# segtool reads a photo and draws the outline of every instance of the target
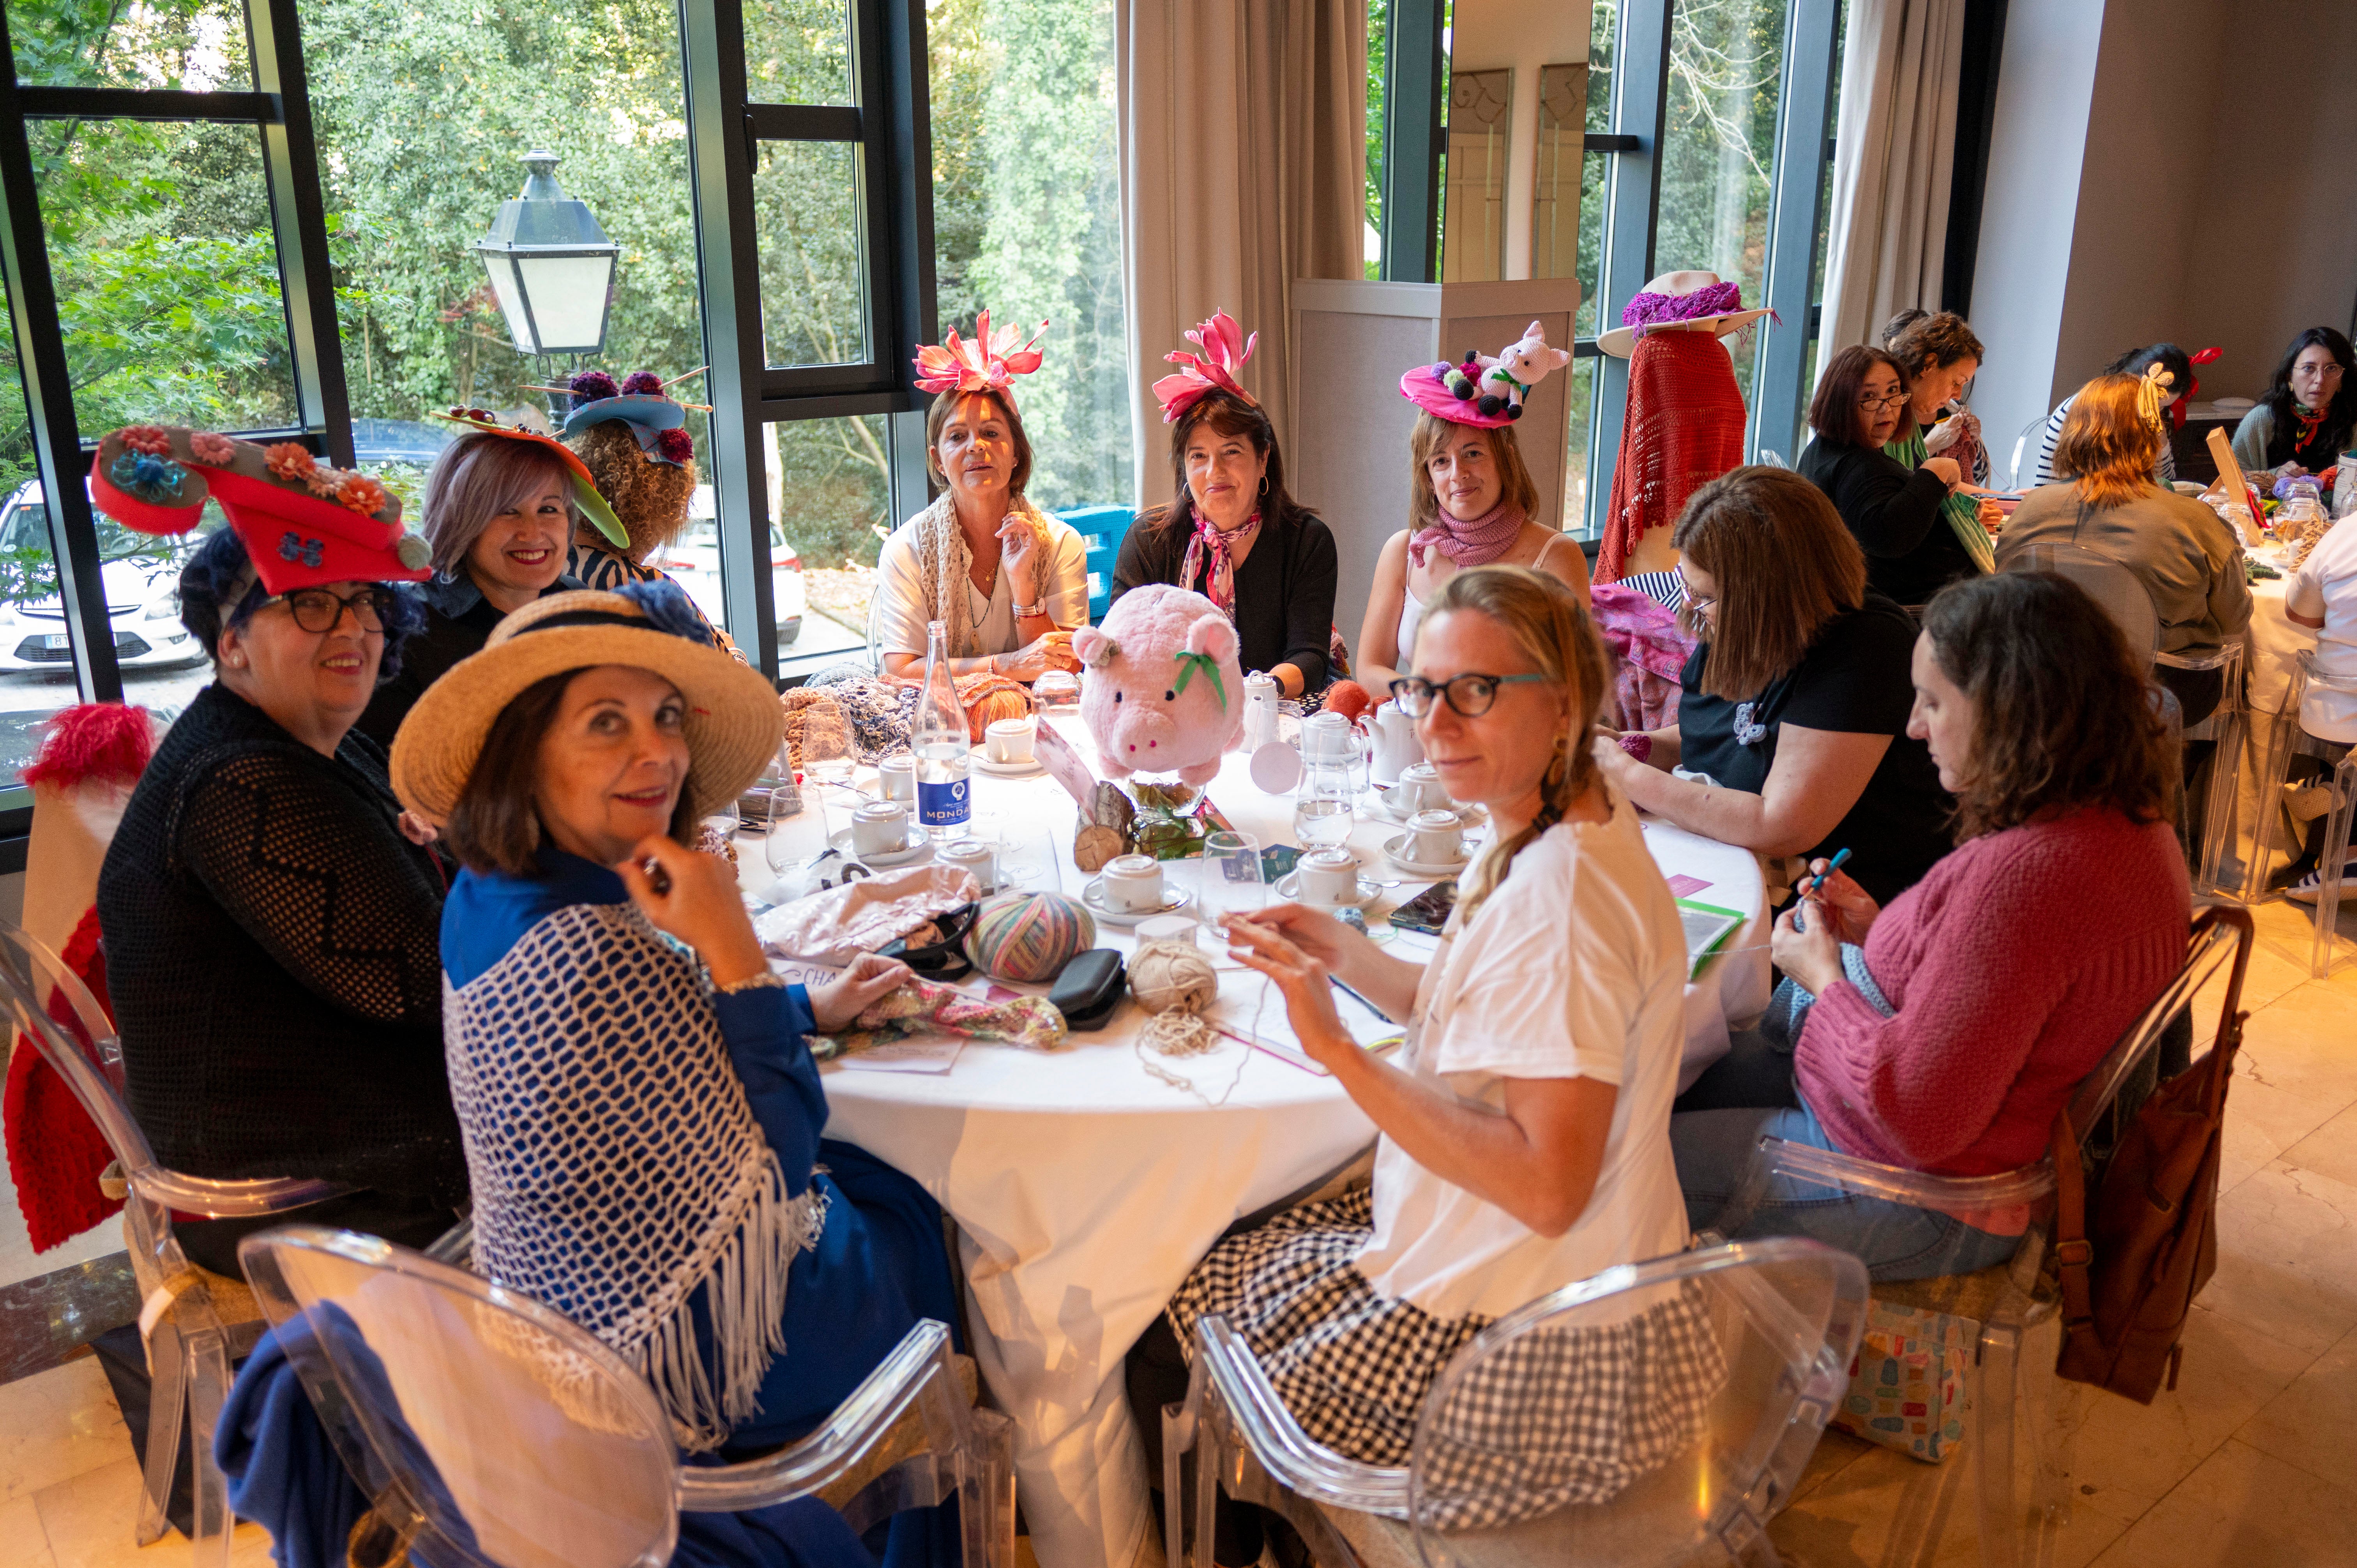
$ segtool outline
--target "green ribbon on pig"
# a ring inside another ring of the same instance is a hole
[[[1178,671],[1173,689],[1174,693],[1183,693],[1199,667],[1213,686],[1223,714],[1228,703],[1217,660],[1207,653],[1186,652],[1178,655]]]

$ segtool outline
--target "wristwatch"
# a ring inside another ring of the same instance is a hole
[[[1044,604],[1026,606],[1017,604],[1012,607],[1014,614],[1018,619],[1028,617],[1044,617],[1046,613]]]

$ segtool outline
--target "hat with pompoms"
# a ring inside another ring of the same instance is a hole
[[[568,439],[596,424],[609,421],[620,422],[630,429],[648,459],[683,467],[693,458],[693,439],[684,429],[686,406],[667,394],[662,378],[648,371],[633,371],[619,383],[606,371],[591,370],[575,373],[565,389],[572,401],[561,432]]]
[[[337,582],[423,581],[430,575],[431,545],[403,529],[400,500],[371,477],[322,464],[308,448],[294,441],[264,446],[214,433],[174,426],[134,425],[113,431],[100,442],[88,478],[97,510],[139,532],[177,536],[195,527],[209,499],[217,502],[242,540],[262,582],[272,596]]]

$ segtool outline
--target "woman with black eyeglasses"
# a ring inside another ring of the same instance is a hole
[[[1372,1180],[1228,1235],[1196,1267],[1126,1360],[1130,1402],[1158,1477],[1161,1408],[1186,1395],[1185,1345],[1211,1313],[1249,1343],[1290,1412],[1314,1439],[1366,1464],[1406,1465],[1420,1404],[1449,1358],[1493,1320],[1573,1281],[1680,1249],[1688,1235],[1666,1130],[1683,1045],[1685,950],[1677,913],[1629,799],[1601,778],[1588,747],[1609,682],[1609,661],[1577,589],[1522,566],[1461,570],[1441,583],[1415,636],[1410,672],[1392,686],[1453,800],[1488,807],[1494,838],[1466,873],[1437,953],[1426,964],[1394,956],[1323,912],[1292,904],[1222,921],[1234,958],[1275,982],[1297,1039],[1380,1130]],[[1455,1429],[1458,1445],[1427,1478],[1474,1484],[1450,1466],[1477,1465],[1483,1495],[1600,1502],[1659,1466],[1690,1440],[1723,1373],[1703,1315],[1689,1297],[1671,1292],[1613,1330],[1559,1348],[1583,1363],[1539,1390],[1504,1380],[1458,1391],[1457,1408],[1494,1412],[1494,1430]],[[1359,1048],[1335,1015],[1330,977],[1410,1025],[1395,1063]],[[1261,1560],[1258,1510],[1222,1509],[1210,1559],[1225,1566]]]
[[[1867,557],[1868,585],[1906,607],[1918,608],[1946,583],[1981,571],[1943,516],[1943,506],[1965,478],[1955,459],[1932,456],[1911,469],[1884,451],[1910,416],[1908,382],[1897,360],[1881,349],[1856,344],[1838,352],[1821,377],[1808,416],[1815,436],[1801,455],[1797,471],[1824,492]]]
[[[181,618],[213,662],[214,676],[171,726],[134,792],[102,869],[97,898],[130,1108],[167,1167],[210,1178],[315,1177],[353,1189],[292,1216],[423,1246],[448,1229],[468,1192],[463,1150],[443,1059],[439,923],[446,882],[434,852],[404,837],[383,750],[353,725],[425,618],[405,583],[425,576],[425,542],[400,531],[398,503],[364,478],[325,469],[290,444],[269,452],[205,433],[153,431],[147,466],[98,454],[125,489],[92,484],[99,505],[132,526],[168,530],[175,504],[212,494],[232,522],[196,549],[180,575]],[[182,1223],[175,1230],[193,1262],[234,1278],[238,1237],[288,1217]]]

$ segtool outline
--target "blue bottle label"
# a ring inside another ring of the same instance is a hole
[[[926,828],[954,826],[967,822],[970,815],[969,783],[964,779],[938,783],[920,780],[918,785],[919,822]]]

